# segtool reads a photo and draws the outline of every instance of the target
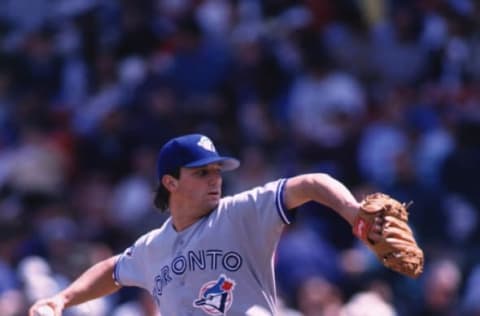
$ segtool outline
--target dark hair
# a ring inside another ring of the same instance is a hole
[[[170,192],[165,188],[160,179],[157,188],[156,187],[155,192],[154,200],[153,202],[155,207],[159,209],[162,212],[166,211],[169,207],[169,202]],[[178,169],[168,173],[170,175],[177,179],[179,179],[180,171],[179,167]]]

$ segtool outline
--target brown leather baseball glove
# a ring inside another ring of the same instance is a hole
[[[353,227],[353,233],[367,245],[376,255],[379,260],[387,267],[395,271],[410,277],[416,278],[423,272],[424,258],[423,252],[416,243],[411,229],[408,224],[408,214],[406,205],[387,195],[382,193],[374,193],[366,196],[362,201],[360,209],[355,219]],[[371,231],[375,225],[379,225],[380,229],[381,239],[374,241],[369,236]]]

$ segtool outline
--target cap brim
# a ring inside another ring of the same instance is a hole
[[[195,168],[204,166],[215,163],[220,163],[221,167],[223,171],[230,171],[235,169],[239,167],[240,165],[240,161],[234,158],[230,157],[208,157],[210,158],[201,159],[190,163],[183,166],[183,167],[188,168]]]

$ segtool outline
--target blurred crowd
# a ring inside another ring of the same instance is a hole
[[[335,212],[314,203],[297,210],[295,223],[286,229],[276,256],[278,288],[284,315],[327,316],[346,315],[480,315],[480,2],[473,0],[306,0],[302,1],[284,0],[0,0],[0,316],[25,316],[28,305],[61,289],[93,263],[122,251],[144,232],[161,225],[167,215],[154,210],[152,201],[155,184],[155,162],[158,149],[170,137],[192,132],[206,133],[214,140],[220,152],[241,158],[241,169],[225,175],[225,194],[230,194],[279,178],[306,172],[327,172],[346,184],[359,199],[371,191],[383,191],[403,201],[414,201],[409,209],[412,226],[426,257],[425,273],[417,280],[409,280],[382,267],[374,256],[352,236],[350,228]],[[158,315],[147,292],[126,287],[116,294],[66,311],[66,316],[151,316]]]

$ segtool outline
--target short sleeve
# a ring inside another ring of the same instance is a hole
[[[254,238],[257,244],[263,244],[260,241],[266,240],[267,244],[261,246],[272,246],[279,238],[281,231],[285,224],[290,224],[292,220],[291,212],[286,209],[284,201],[284,192],[286,180],[280,179],[238,194],[226,199],[222,205],[222,210],[232,221],[236,226],[241,225],[242,231],[244,231],[249,238]]]
[[[145,254],[146,236],[142,236],[130,247],[125,250],[122,254],[118,255],[113,274],[114,281],[121,286],[130,286],[145,287],[144,285],[146,281],[144,272],[142,273],[145,269],[144,265],[146,261]]]

